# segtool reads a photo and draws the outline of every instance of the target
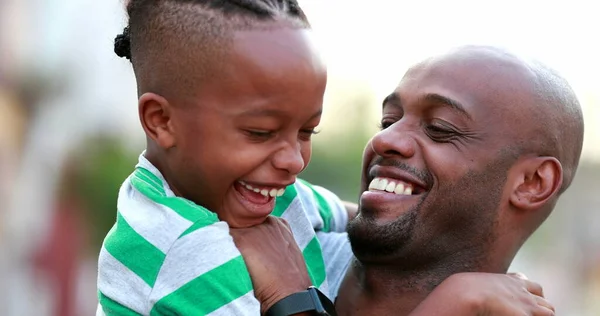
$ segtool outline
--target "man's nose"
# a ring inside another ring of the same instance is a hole
[[[372,149],[377,155],[390,158],[395,156],[397,157],[410,158],[414,156],[416,151],[417,145],[413,133],[405,122],[401,121],[398,121],[375,135],[371,142]]]

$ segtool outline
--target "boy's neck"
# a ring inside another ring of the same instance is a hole
[[[169,180],[171,178],[169,170],[166,167],[162,155],[155,150],[153,150],[152,146],[147,146],[147,150],[145,151],[144,156],[161,174],[167,183],[172,192],[177,196],[181,197],[182,195],[178,190],[176,186]]]

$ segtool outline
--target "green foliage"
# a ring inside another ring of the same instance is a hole
[[[341,198],[350,202],[358,202],[362,166],[362,155],[365,145],[373,134],[375,124],[369,124],[369,114],[373,105],[371,91],[364,90],[360,91],[354,90],[352,94],[341,94],[347,96],[342,100],[336,100],[341,108],[333,115],[343,123],[343,127],[332,137],[316,136],[313,146],[313,154],[310,164],[300,177],[314,184],[322,186],[334,192]],[[322,133],[329,133],[325,129]]]
[[[88,221],[89,232],[92,250],[96,252],[101,246],[103,239],[114,223],[116,218],[118,190],[125,179],[132,172],[137,161],[137,154],[128,149],[117,139],[106,137],[88,141],[76,158],[74,190],[83,203],[84,216]]]

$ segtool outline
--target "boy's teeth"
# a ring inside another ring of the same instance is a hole
[[[388,181],[390,180],[379,178],[375,178],[370,182],[368,189],[371,190],[385,191],[390,193],[394,193],[400,195],[412,195],[413,189],[410,185],[402,182]]]
[[[264,189],[256,188],[250,185],[245,182],[240,180],[239,183],[249,190],[260,194],[264,196],[276,197],[284,195],[285,189],[274,189],[276,188],[270,189]]]

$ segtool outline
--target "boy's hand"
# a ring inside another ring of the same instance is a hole
[[[528,280],[521,274],[459,273],[450,277],[440,284],[410,315],[414,316],[421,315],[503,315],[510,316],[514,315],[545,316],[554,315],[554,307],[543,296],[542,287],[538,284]]]
[[[269,216],[264,223],[248,228],[231,229],[230,232],[245,261],[252,279],[255,296],[261,304],[261,312],[263,313],[280,300],[294,293],[303,291],[312,285],[308,275],[305,261],[288,225],[283,219]]]

